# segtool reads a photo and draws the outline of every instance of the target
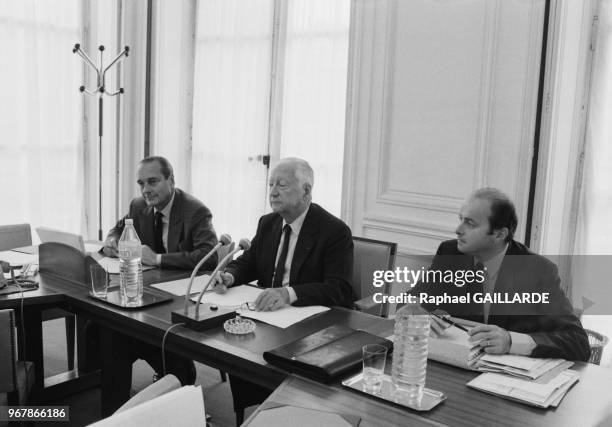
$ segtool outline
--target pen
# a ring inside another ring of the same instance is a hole
[[[459,324],[454,322],[447,318],[439,315],[435,313],[429,313],[432,315],[447,323],[460,329],[466,332],[469,332],[467,328],[462,325]]]

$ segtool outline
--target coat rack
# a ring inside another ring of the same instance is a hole
[[[77,54],[90,66],[95,70],[97,77],[96,89],[89,90],[83,85],[79,87],[80,92],[90,95],[98,95],[98,137],[99,149],[98,200],[98,240],[103,241],[102,220],[102,148],[103,126],[103,99],[104,95],[113,96],[124,94],[124,90],[121,86],[116,92],[110,92],[106,90],[105,80],[105,76],[108,70],[116,64],[123,56],[128,57],[129,47],[125,46],[123,50],[112,60],[108,66],[103,67],[103,53],[105,48],[102,44],[98,48],[100,55],[99,67],[96,66],[88,55],[80,48],[80,44],[76,43],[72,51]]]

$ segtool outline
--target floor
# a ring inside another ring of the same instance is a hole
[[[206,413],[212,416],[212,427],[235,427],[235,420],[229,384],[221,382],[219,371],[196,362],[197,375],[196,384],[203,385],[204,391]],[[45,376],[50,376],[67,370],[64,323],[62,319],[45,322],[43,329],[44,338]],[[49,403],[53,405],[70,405],[70,423],[61,426],[84,426],[92,423],[100,419],[100,389],[92,389],[82,393]],[[134,393],[144,388],[152,382],[153,371],[145,361],[138,361],[134,364],[132,384]],[[256,407],[252,407],[245,412],[247,418]],[[36,423],[35,426],[44,426],[48,423]]]

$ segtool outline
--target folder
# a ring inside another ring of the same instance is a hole
[[[360,366],[362,362],[362,347],[367,344],[380,344],[391,350],[393,345],[391,341],[363,331],[340,325],[334,325],[262,354],[266,361],[285,370],[322,382],[330,382]]]

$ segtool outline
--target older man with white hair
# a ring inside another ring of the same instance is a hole
[[[250,249],[228,265],[226,271],[220,275],[220,283],[214,288],[218,292],[224,292],[228,287],[258,280],[258,285],[266,288],[255,301],[256,309],[266,311],[276,310],[291,304],[297,306],[319,305],[351,307],[354,298],[350,282],[353,262],[353,246],[351,232],[348,226],[316,204],[312,203],[313,171],[306,161],[296,158],[286,158],[279,161],[272,171],[269,181],[269,199],[273,212],[261,217]],[[262,402],[271,391],[231,375],[230,379],[238,425],[242,423],[245,407]]]
[[[351,232],[346,224],[312,202],[313,170],[306,161],[296,158],[286,158],[280,160],[273,169],[269,181],[269,200],[273,212],[261,217],[251,248],[229,265],[221,275],[221,283],[214,288],[218,292],[224,292],[228,287],[258,280],[258,285],[267,288],[255,301],[257,310],[272,311],[291,304],[296,306],[323,305],[329,306],[336,305],[350,307],[354,299],[350,283],[352,271],[353,247]]]

